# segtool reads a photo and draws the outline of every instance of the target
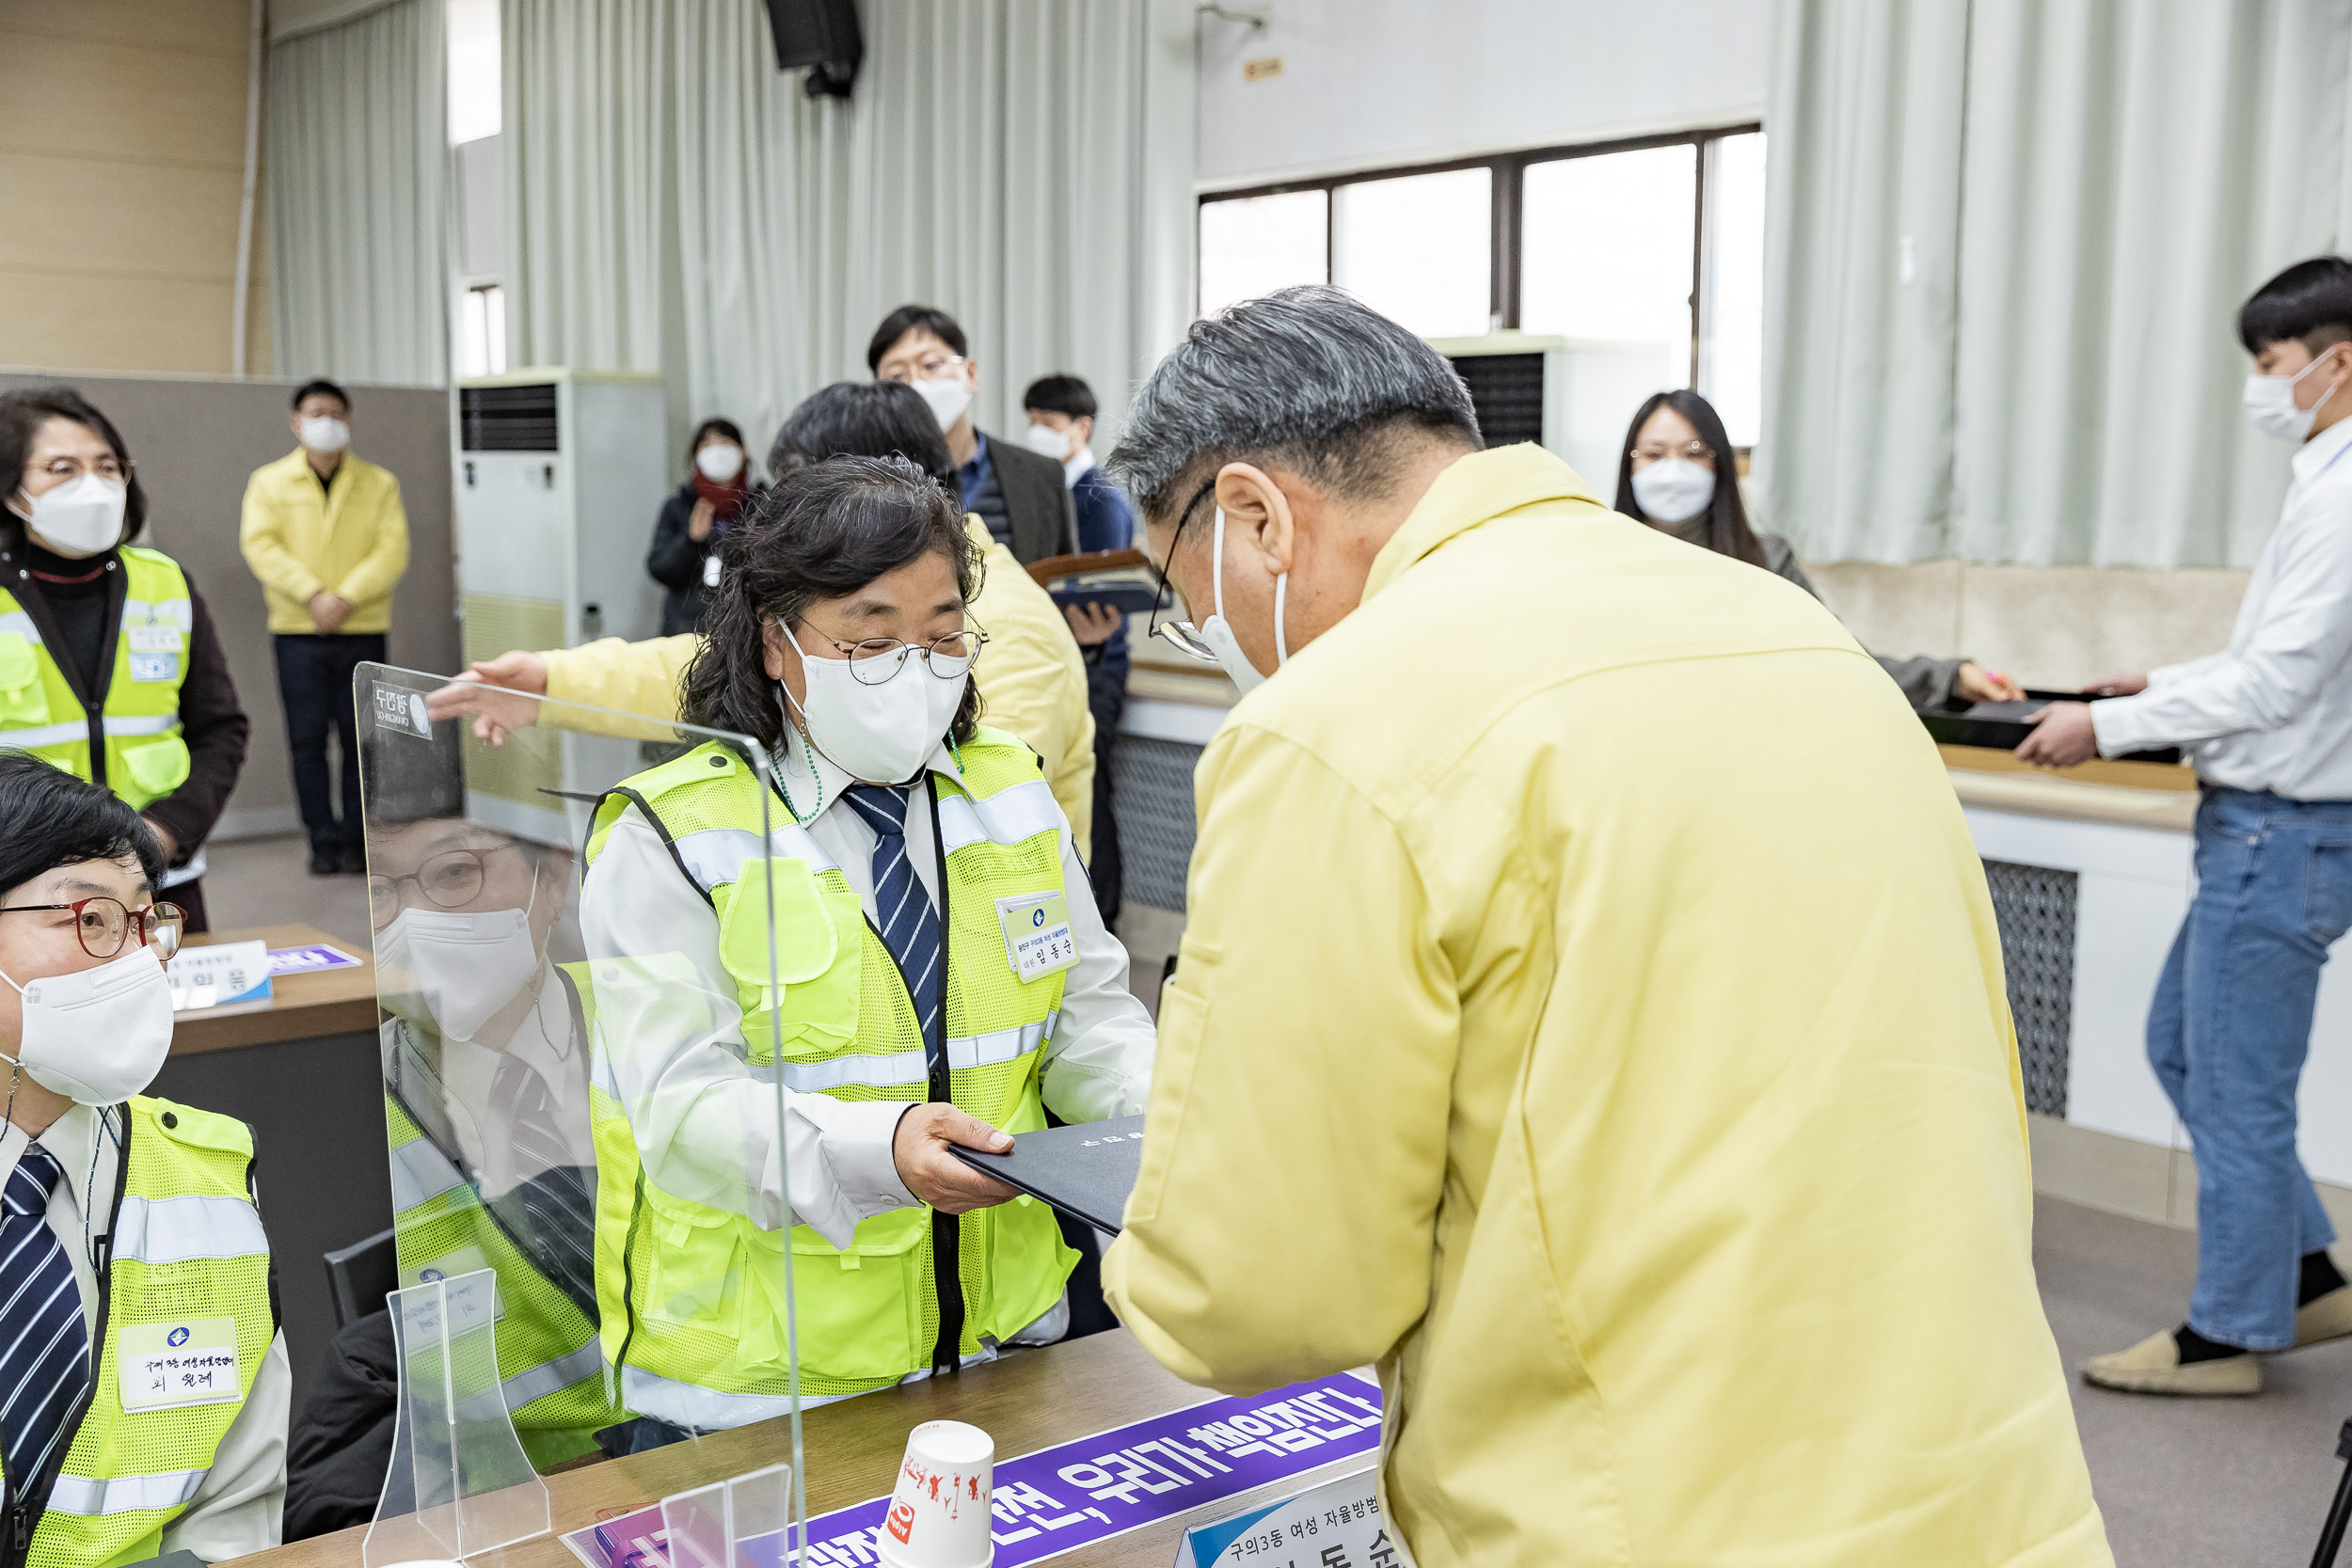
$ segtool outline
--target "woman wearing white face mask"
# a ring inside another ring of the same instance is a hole
[[[631,1135],[598,1133],[599,1186],[618,1180],[658,1223],[627,1212],[599,1218],[598,1279],[649,1281],[628,1294],[626,1324],[605,1322],[607,1350],[622,1350],[622,1402],[647,1418],[644,1444],[776,1414],[787,1385],[779,1335],[713,1359],[712,1324],[769,1324],[783,1303],[741,1298],[772,1276],[738,1259],[773,1258],[793,1225],[803,1399],[856,1394],[1067,1332],[1064,1283],[1075,1262],[1050,1212],[961,1165],[947,1145],[999,1149],[1005,1132],[1135,1114],[1150,1085],[1152,1025],[1125,987],[1125,952],[1102,926],[1061,813],[1027,746],[980,725],[972,669],[983,639],[965,615],[981,559],[952,498],[907,460],[840,457],[815,463],[775,486],[726,566],[684,692],[687,720],[759,738],[766,767],[712,743],[634,778],[604,801],[589,839],[582,921],[603,1034],[598,1071]],[[696,977],[704,1005],[629,1007],[605,982],[606,958]],[[781,997],[769,985],[769,902],[757,875],[765,795]],[[779,1151],[767,1064],[781,1035],[789,1135]],[[829,1267],[832,1249],[856,1247],[856,1272]],[[616,1172],[612,1150],[643,1164]]]
[[[25,755],[0,755],[0,1256],[7,1258],[0,1325],[0,1466],[7,1478],[6,1549],[10,1560],[104,1563],[184,1549],[210,1562],[278,1544],[290,1377],[273,1303],[268,1248],[252,1187],[253,1140],[243,1122],[143,1095],[168,1053],[173,1017],[160,960],[178,945],[180,913],[153,897],[163,861],[152,836],[120,799]]]
[[[762,488],[754,482],[740,428],[727,419],[704,420],[689,443],[690,465],[686,482],[663,503],[646,560],[647,572],[665,588],[660,635],[675,636],[697,631],[718,574],[720,539],[747,516]]]
[[[242,770],[248,727],[207,607],[176,561],[138,545],[148,503],[119,434],[104,416],[71,388],[51,387],[0,395],[0,475],[13,476],[0,518],[0,746],[32,752],[58,768],[103,784],[143,814],[167,857],[163,884],[189,913],[191,930],[204,930],[202,847]]]
[[[1620,467],[1615,510],[1685,541],[1764,567],[1820,597],[1785,538],[1750,528],[1736,478],[1736,457],[1719,416],[1707,400],[1689,388],[1657,393],[1643,404],[1630,424]],[[1978,702],[2022,699],[2025,690],[2006,675],[1966,658],[1874,657],[1917,710],[1962,707]]]

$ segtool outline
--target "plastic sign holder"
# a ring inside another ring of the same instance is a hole
[[[768,1568],[787,1560],[787,1532],[793,1520],[792,1465],[781,1463],[731,1479],[662,1498],[660,1506],[670,1568]]]
[[[513,1426],[501,1383],[496,1349],[497,1275],[487,1268],[391,1292],[387,1298],[395,1337],[398,1401],[392,1454],[377,1513],[362,1544],[364,1568],[460,1560],[550,1531],[549,1493],[528,1461]]]

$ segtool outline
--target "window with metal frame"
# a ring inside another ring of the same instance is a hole
[[[1765,140],[1760,125],[1748,123],[1601,143],[1549,147],[1203,194],[1200,200],[1197,307],[1202,314],[1295,282],[1336,282],[1424,337],[1462,337],[1493,330],[1522,330],[1586,341],[1661,344],[1720,409],[1735,446],[1752,446],[1760,429]]]

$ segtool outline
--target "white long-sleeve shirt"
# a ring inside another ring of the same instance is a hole
[[[581,927],[596,981],[600,1035],[612,1043],[609,1086],[628,1109],[648,1177],[674,1194],[780,1228],[788,1222],[808,1224],[834,1246],[848,1246],[859,1220],[916,1202],[897,1173],[892,1142],[904,1102],[848,1102],[824,1094],[786,1090],[785,1148],[777,1148],[774,1076],[745,1061],[734,983],[720,961],[716,916],[655,832],[632,807],[617,820],[583,881]],[[1057,807],[1066,900],[1079,958],[1066,975],[1056,1031],[1043,1046],[1042,1094],[1046,1104],[1070,1123],[1140,1114],[1148,1096],[1155,1043],[1152,1022],[1127,988],[1128,953],[1104,926]],[[875,917],[871,867],[875,833],[841,799],[851,781],[822,757],[793,756],[785,778],[799,809],[823,808],[801,825],[836,863],[869,918]],[[917,791],[904,820],[908,854],[917,881],[937,909],[937,861],[929,810]],[[942,747],[930,767],[953,778],[954,758]],[[771,811],[778,826],[794,816],[771,789]],[[616,963],[624,983],[607,982]]]
[[[211,1468],[186,1508],[162,1534],[161,1553],[187,1550],[208,1563],[279,1545],[286,1478],[291,1378],[282,1332],[273,1338],[242,1407],[215,1449]],[[96,1243],[107,1235],[120,1164],[115,1138],[103,1131],[98,1111],[76,1103],[37,1139],[61,1164],[65,1174],[52,1191],[44,1218],[71,1259],[92,1351],[96,1352],[98,1283],[92,1260]],[[0,1186],[5,1184],[27,1147],[26,1134],[13,1124],[0,1124]]]
[[[2145,693],[2091,704],[2090,716],[2102,755],[2177,744],[2192,754],[2200,779],[2215,784],[2303,800],[2352,800],[2352,419],[2333,425],[2297,450],[2280,523],[2257,559],[2226,651],[2151,672]]]

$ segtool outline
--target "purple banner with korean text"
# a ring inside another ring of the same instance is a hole
[[[1379,1389],[1350,1374],[1340,1374],[1254,1396],[1218,1399],[995,1464],[991,1502],[995,1568],[1019,1568],[1378,1449],[1380,1415]],[[670,1568],[657,1504],[561,1537],[588,1568]],[[892,1499],[885,1494],[809,1520],[805,1568],[870,1568],[879,1560],[875,1544]],[[781,1535],[739,1544],[740,1559],[752,1568],[783,1568],[787,1550]]]

